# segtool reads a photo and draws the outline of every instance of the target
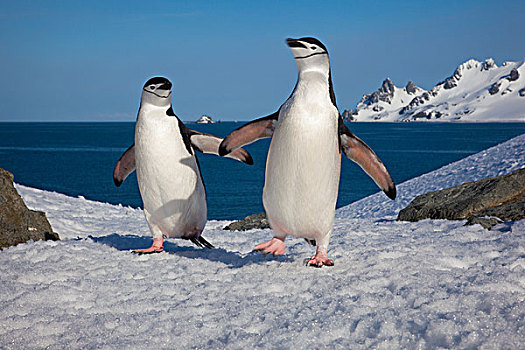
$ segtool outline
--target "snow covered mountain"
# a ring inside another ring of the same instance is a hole
[[[525,66],[524,61],[516,62],[506,62],[499,68],[491,58],[482,62],[470,59],[458,67],[452,75],[428,91],[414,85],[411,81],[403,88],[396,87],[392,81],[387,78],[376,92],[369,94],[365,94],[355,109],[343,111],[343,117],[348,121],[403,121],[426,120],[449,121],[525,121]]]

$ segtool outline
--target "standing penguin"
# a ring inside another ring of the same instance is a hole
[[[135,143],[122,156],[115,166],[113,175],[114,183],[118,186],[136,169],[139,188],[143,203],[145,217],[154,239],[152,246],[146,249],[140,249],[133,251],[142,254],[163,252],[163,237],[188,239],[198,246],[212,248],[214,247],[201,236],[207,219],[206,195],[197,157],[194,150],[206,153],[218,154],[218,149],[222,139],[214,136],[189,129],[182,122],[174,113],[171,104],[171,83],[164,77],[155,77],[147,81],[143,88],[140,107],[138,113],[135,131]],[[230,157],[248,164],[254,164],[250,154],[242,148],[231,153]]]
[[[332,84],[329,60],[327,49],[319,40],[309,37],[298,39],[287,39],[286,42],[292,51],[298,68],[298,79],[292,94],[275,113],[248,123],[234,131],[224,139],[219,148],[219,155],[226,155],[242,146],[263,138],[272,137],[267,159],[263,195],[263,203],[270,225],[274,232],[274,238],[256,246],[255,250],[276,255],[284,254],[285,248],[284,241],[287,235],[302,237],[317,247],[316,253],[306,261],[307,265],[319,267],[324,265],[333,266],[333,260],[328,258],[327,250],[333,227],[340,174],[341,151],[360,166],[391,199],[395,199],[396,191],[395,186],[384,165],[370,147],[358,138],[346,127],[338,110]]]

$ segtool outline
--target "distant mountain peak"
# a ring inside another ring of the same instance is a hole
[[[487,58],[483,63],[481,69],[482,71],[487,70],[494,68],[498,68],[498,66],[497,66],[492,58]]]
[[[524,61],[516,62],[506,62],[499,68],[491,57],[483,61],[470,59],[462,63],[454,70],[453,74],[427,91],[418,87],[410,80],[404,88],[396,87],[390,78],[385,79],[377,91],[370,94],[365,94],[354,109],[343,113],[347,120],[366,121],[406,121],[423,119],[428,120],[483,120],[487,121],[506,120],[512,120],[525,121],[525,68]]]
[[[405,89],[408,94],[415,94],[418,90],[417,86],[411,81],[409,81],[406,86]]]

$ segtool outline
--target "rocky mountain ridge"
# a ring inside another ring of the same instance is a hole
[[[397,87],[389,78],[385,79],[378,90],[370,94],[365,94],[354,109],[344,111],[343,116],[346,121],[413,121],[417,120],[458,121],[525,121],[525,66],[524,61],[514,62],[505,62],[501,67],[497,66],[493,59],[488,59],[482,62],[470,59],[457,67],[454,73],[428,91],[418,87],[410,80],[404,89]]]

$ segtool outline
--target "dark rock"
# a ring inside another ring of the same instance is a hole
[[[355,120],[354,115],[357,115],[357,111],[355,110],[344,110],[342,114],[342,117],[344,121],[348,121],[350,122]]]
[[[516,221],[525,218],[525,168],[514,171],[513,173],[497,177],[487,178],[474,182],[467,183],[450,188],[432,192],[418,196],[404,209],[400,211],[397,219],[401,221],[418,221],[424,219],[439,219],[462,220],[472,218],[498,218],[504,221]]]
[[[444,89],[451,89],[457,86],[457,82],[453,80],[446,80],[443,86],[444,86]]]
[[[452,76],[447,78],[445,81],[437,85],[443,84],[443,88],[446,89],[451,89],[457,86],[458,83],[462,76],[461,66],[457,68]]]
[[[493,84],[489,89],[489,91],[490,95],[493,95],[499,92],[499,87],[501,86],[501,82],[497,82]]]
[[[408,94],[413,94],[417,92],[415,84],[411,81],[410,80],[407,84],[406,88],[405,88]]]
[[[401,109],[399,114],[404,114],[409,112],[419,106],[426,103],[426,102],[430,100],[430,96],[429,92],[425,92],[419,96],[414,97],[409,104]]]
[[[525,190],[523,192],[510,202],[499,205],[475,212],[467,221],[466,225],[469,225],[479,223],[484,227],[489,229],[493,226],[499,223],[509,221],[517,221],[525,218]]]
[[[265,229],[270,228],[267,218],[265,213],[258,214],[254,214],[247,217],[240,221],[236,221],[231,223],[227,226],[223,228],[224,230],[239,231],[244,231],[252,229]]]
[[[520,220],[525,217],[525,190],[522,189],[522,193],[505,203],[482,210],[475,212],[474,215],[482,217],[488,216],[489,217],[497,217],[505,221],[515,221]]]
[[[501,93],[501,95],[505,95],[512,92],[513,90],[508,87]]]
[[[46,217],[45,213],[37,211],[29,210],[18,193],[13,183],[14,178],[12,174],[4,169],[0,169],[0,248],[7,247],[32,240],[59,240],[58,234],[54,233]]]
[[[510,81],[514,81],[518,79],[519,77],[519,73],[517,69],[515,68],[513,68],[510,73],[508,77],[505,78]]]
[[[421,112],[420,112],[414,115],[413,118],[415,120],[423,118],[430,119],[430,115],[423,111]]]
[[[382,85],[378,90],[378,91],[372,94],[372,99],[371,97],[372,102],[376,103],[379,101],[388,102],[386,103],[391,103],[395,91],[395,87],[392,81],[388,78],[383,81]]]
[[[430,120],[433,116],[435,119],[439,119],[443,115],[441,112],[437,111],[422,111],[412,116],[413,120],[422,119],[428,119]]]
[[[390,78],[386,78],[383,82],[381,88],[377,91],[381,92],[386,93],[393,93],[395,88],[394,84],[393,83]]]
[[[490,70],[488,69],[496,68],[496,65],[493,59],[488,59],[484,61],[482,65],[481,71]]]
[[[369,106],[377,103],[380,101],[382,101],[390,104],[393,98],[395,91],[395,87],[392,81],[388,78],[383,81],[383,82],[381,87],[376,91],[371,94],[365,94],[362,98],[358,105],[360,104],[364,104]]]
[[[503,221],[497,218],[483,217],[472,217],[468,219],[465,225],[473,225],[478,224],[485,228],[490,230],[492,227],[498,224],[503,222]]]

